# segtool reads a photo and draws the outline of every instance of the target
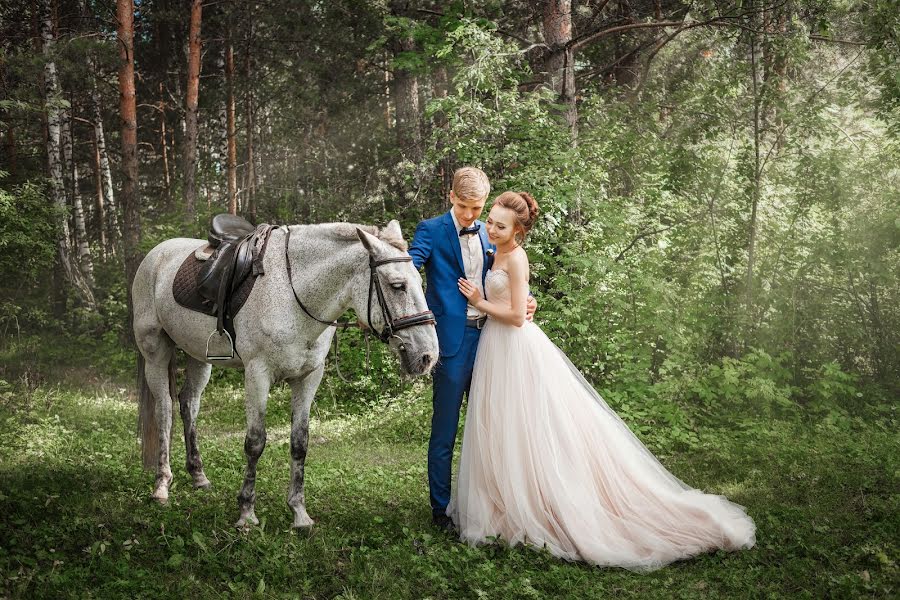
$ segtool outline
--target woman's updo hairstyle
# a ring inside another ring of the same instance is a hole
[[[534,224],[535,220],[539,213],[539,209],[537,203],[529,193],[525,192],[516,192],[508,191],[499,195],[496,199],[494,204],[512,210],[515,214],[517,218],[517,223],[522,229],[522,238],[516,240],[520,243],[524,241],[524,237],[530,231]]]

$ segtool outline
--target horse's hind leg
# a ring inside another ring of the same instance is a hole
[[[172,417],[172,396],[171,387],[174,383],[171,379],[174,374],[174,363],[169,363],[174,359],[175,345],[165,332],[149,323],[138,321],[135,327],[137,345],[145,358],[144,377],[153,399],[153,415],[145,415],[145,418],[155,418],[156,425],[155,440],[144,439],[144,443],[157,442],[157,469],[155,487],[152,497],[163,503],[168,500],[169,488],[173,478],[169,460]]]
[[[257,463],[266,445],[265,415],[268,395],[271,384],[271,375],[266,365],[259,363],[252,363],[245,368],[245,406],[247,422],[247,428],[244,447],[247,460],[244,482],[238,496],[240,516],[235,526],[239,528],[259,524],[255,513],[255,486]]]
[[[288,504],[294,512],[293,528],[304,530],[312,529],[314,522],[307,513],[305,505],[305,496],[304,489],[305,463],[308,447],[308,430],[310,407],[316,391],[323,377],[324,365],[302,378],[289,380],[292,391],[292,424],[290,441],[291,445],[291,475],[288,493]]]
[[[181,416],[183,423],[186,452],[186,467],[193,480],[194,488],[210,488],[210,483],[205,475],[197,441],[196,422],[202,393],[209,380],[212,366],[188,356],[187,361],[185,382],[178,395]]]

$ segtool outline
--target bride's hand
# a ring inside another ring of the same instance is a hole
[[[474,306],[482,300],[481,294],[477,287],[464,278],[458,278],[458,286],[460,291],[467,299],[472,306]]]
[[[537,303],[535,299],[532,295],[529,295],[527,299],[526,308],[526,320],[533,321],[534,314],[537,308]]]

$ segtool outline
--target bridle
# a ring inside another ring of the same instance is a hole
[[[375,292],[385,325],[377,337],[386,344],[392,337],[396,337],[395,332],[419,325],[435,325],[436,321],[433,312],[428,310],[394,319],[385,299],[383,289],[377,274],[377,267],[389,263],[412,262],[412,258],[408,256],[396,257],[377,260],[371,255],[369,256],[370,280],[367,305],[367,324],[372,331],[376,331],[372,324],[372,302],[373,290]]]
[[[393,338],[397,339],[399,343],[398,350],[405,355],[406,351],[405,345],[396,332],[419,325],[434,325],[436,321],[433,313],[429,310],[397,318],[393,317],[385,299],[383,290],[377,274],[377,267],[390,263],[412,262],[412,257],[405,256],[381,259],[376,260],[371,254],[369,258],[370,278],[368,295],[367,320],[368,329],[376,333],[380,341],[387,343]],[[346,328],[360,326],[356,323],[337,321],[327,321],[314,316],[301,301],[292,283],[291,263],[288,251],[291,232],[290,227],[286,227],[285,258],[287,269],[288,281],[295,299],[302,310],[312,319],[327,326],[340,327]],[[375,296],[385,324],[379,333],[372,324],[373,295]]]

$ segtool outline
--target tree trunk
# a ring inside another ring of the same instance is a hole
[[[753,130],[754,150],[753,178],[751,190],[751,212],[749,225],[748,246],[748,260],[745,287],[746,306],[748,323],[753,324],[752,308],[754,299],[753,294],[755,259],[755,247],[758,227],[757,223],[761,181],[760,162],[760,112],[759,67],[757,58],[756,35],[753,30],[755,23],[751,17],[751,30],[749,31],[753,101],[752,130]]]
[[[255,224],[257,215],[256,198],[256,184],[257,180],[256,157],[254,151],[255,123],[253,86],[250,81],[253,71],[251,49],[254,32],[254,27],[252,15],[253,3],[247,3],[248,15],[248,42],[245,50],[244,65],[245,70],[246,94],[245,103],[246,125],[247,169],[246,201],[245,205],[249,220]]]
[[[6,127],[3,133],[4,137],[4,161],[5,169],[9,172],[10,179],[7,183],[13,182],[14,183],[16,179],[17,163],[15,135],[13,124],[11,120],[6,123]],[[4,91],[9,90],[8,72],[8,68],[5,60],[0,62],[0,85]],[[12,116],[8,112],[7,116]]]
[[[79,188],[79,179],[78,165],[74,150],[72,127],[71,109],[63,112],[63,144],[64,162],[69,183],[69,195],[73,212],[73,220],[75,227],[75,240],[78,263],[88,285],[93,288],[93,265],[90,253],[85,222],[84,209]]]
[[[770,123],[776,132],[780,132],[783,126],[783,118],[778,109],[779,99],[784,97],[786,91],[787,51],[783,46],[787,33],[787,24],[793,10],[792,3],[788,2],[762,13],[762,30],[766,32],[766,36],[761,44],[762,61],[762,77],[764,92],[763,104],[761,111],[761,120],[765,130]],[[775,148],[779,150],[783,147],[784,137],[778,134],[774,142]]]
[[[5,142],[6,150],[6,158],[9,169],[10,178],[13,182],[16,180],[17,168],[17,157],[15,136],[15,132],[12,123],[8,123]]]
[[[113,257],[116,253],[116,248],[119,238],[119,230],[118,213],[115,198],[109,158],[106,143],[101,108],[101,99],[96,80],[92,78],[92,87],[91,91],[93,115],[94,138],[96,143],[103,184],[103,192],[106,208],[106,218],[102,225],[105,229],[105,237],[107,244],[107,254]],[[89,67],[92,73],[97,73],[93,59],[89,59]]]
[[[63,183],[66,199],[66,204],[68,211],[68,228],[70,235],[68,242],[71,249],[77,248],[77,238],[75,232],[74,221],[73,217],[74,213],[72,194],[72,142],[70,116],[70,109],[60,109],[59,115],[60,123],[60,135],[63,179]]]
[[[159,88],[159,92],[158,111],[160,123],[160,143],[163,174],[164,191],[166,200],[166,204],[169,209],[172,209],[171,178],[168,156],[167,122],[166,113],[166,105],[164,99],[164,84],[160,81]]]
[[[226,104],[227,154],[227,162],[226,169],[227,179],[228,211],[232,214],[237,214],[237,160],[236,137],[234,82],[234,59],[231,26],[226,26],[225,55]]]
[[[218,170],[217,173],[225,175],[224,187],[220,187],[217,180],[218,195],[227,196],[228,139],[227,92],[218,105],[217,124],[217,132],[218,136],[216,153],[218,162],[217,166]],[[223,43],[220,48],[216,60],[216,72],[221,74],[223,80],[222,89],[226,90],[228,84],[226,70],[226,62],[227,44]]]
[[[257,211],[256,202],[256,158],[254,154],[254,147],[253,140],[254,136],[253,99],[252,91],[248,91],[247,96],[246,134],[247,154],[247,167],[246,203],[245,205],[249,220],[255,224]]]
[[[108,249],[106,233],[106,223],[105,206],[103,190],[103,177],[99,150],[96,135],[93,140],[93,158],[94,174],[96,194],[96,217],[95,222],[99,239],[100,255],[102,260],[106,259],[108,255]]]
[[[638,86],[638,78],[640,47],[640,43],[637,36],[628,32],[623,32],[615,36],[613,43],[614,60],[611,72],[614,83],[618,88],[633,89]],[[627,23],[636,21],[635,9],[632,3],[620,0],[616,4],[614,11],[618,21]],[[662,20],[661,9],[657,3],[655,10],[657,22]]]
[[[435,210],[440,213],[446,204],[452,185],[452,179],[453,175],[451,158],[446,151],[442,151],[438,167],[441,189]],[[443,99],[447,97],[449,85],[447,69],[443,66],[440,66],[435,69],[433,77],[434,95],[435,98]],[[440,129],[447,127],[448,123],[447,115],[442,111],[437,111],[434,117],[434,124],[435,128]],[[443,150],[443,143],[441,147]]]
[[[195,216],[195,207],[197,195],[196,175],[197,163],[198,128],[198,113],[199,85],[201,61],[201,32],[202,0],[192,0],[188,41],[188,65],[185,122],[185,146],[183,151],[184,163],[183,167],[184,175],[184,187],[186,219],[187,223],[192,227]]]
[[[567,46],[573,37],[572,18],[572,0],[546,0],[544,5],[543,24],[544,40],[549,47],[544,66],[548,83],[557,95],[560,104],[564,105],[563,116],[574,138],[577,134],[577,117],[574,69],[574,51]]]
[[[78,254],[79,264],[86,278],[89,285],[93,286],[93,264],[88,241],[82,198],[78,188],[79,176],[77,160],[72,162],[73,196],[73,206],[78,246]]]
[[[53,55],[55,40],[53,34],[52,9],[52,0],[43,0],[41,4],[41,28],[42,50],[45,61],[44,71],[45,97],[48,130],[47,143],[48,165],[50,185],[50,198],[59,212],[59,227],[57,233],[57,252],[58,264],[67,283],[71,285],[82,302],[92,311],[95,307],[95,300],[91,289],[77,265],[71,259],[69,241],[69,229],[66,214],[66,205],[65,188],[61,158],[61,132],[60,87]]]
[[[873,331],[876,339],[875,343],[876,351],[872,357],[877,378],[883,382],[888,382],[889,366],[892,361],[892,347],[896,353],[896,345],[891,344],[888,338],[888,332],[883,323],[882,313],[879,300],[878,287],[875,279],[870,274],[868,278],[869,297],[867,306]]]
[[[139,249],[141,232],[140,227],[140,206],[138,182],[138,154],[134,71],[133,38],[134,34],[133,19],[134,8],[132,0],[117,0],[118,37],[120,53],[119,80],[121,117],[122,121],[122,162],[123,180],[121,200],[123,209],[123,236],[124,262],[129,320],[126,335],[129,340],[133,341],[133,309],[132,286],[135,274],[141,260]]]
[[[395,107],[396,133],[398,146],[403,156],[418,161],[421,157],[421,137],[418,80],[415,74],[405,69],[395,68],[393,73],[392,92]],[[397,41],[394,47],[395,55],[405,52],[415,51],[415,43],[411,36]]]
[[[391,97],[391,76],[388,64],[390,59],[386,59],[383,75],[384,89],[384,111],[385,127],[389,130],[393,126]]]

